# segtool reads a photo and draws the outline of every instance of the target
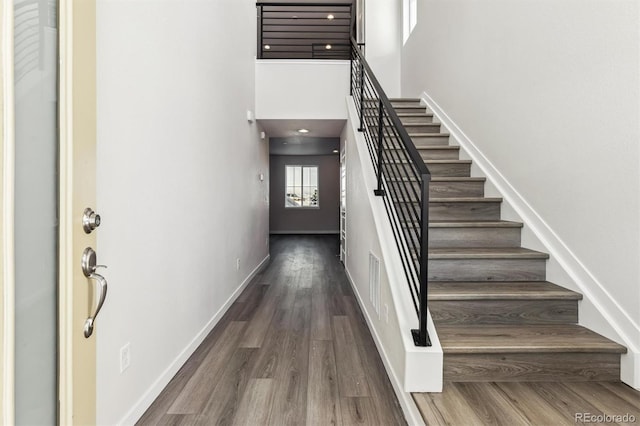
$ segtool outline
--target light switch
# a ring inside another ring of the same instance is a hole
[[[247,118],[248,122],[253,122],[254,120],[254,116],[253,111],[249,110],[247,110]]]

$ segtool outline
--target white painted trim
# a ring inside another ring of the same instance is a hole
[[[555,232],[507,179],[482,152],[478,147],[426,92],[421,93],[421,102],[427,105],[438,119],[448,130],[451,136],[466,152],[501,194],[506,202],[529,228],[552,257],[568,275],[585,299],[592,303],[603,319],[589,318],[581,313],[579,323],[588,327],[603,320],[610,325],[617,335],[613,335],[605,330],[595,330],[611,339],[620,342],[628,348],[628,354],[622,356],[621,371],[621,380],[636,388],[640,388],[640,327],[622,307],[614,300],[601,282],[594,276],[569,247]]]
[[[341,232],[338,230],[315,231],[301,230],[282,230],[278,231],[270,231],[269,233],[273,235],[287,235],[291,234],[310,235],[337,235]]]
[[[0,348],[0,356],[3,381],[1,385],[2,389],[0,393],[2,400],[0,424],[15,424],[15,254],[14,247],[15,171],[15,132],[14,71],[14,25],[13,2],[5,1],[2,4],[2,22],[0,26],[2,30],[0,37],[2,56],[2,117],[3,123],[2,164],[3,182],[2,193],[2,233],[3,238],[1,251],[3,268],[1,288],[3,295],[2,317],[3,337]]]
[[[356,286],[348,269],[345,266],[345,272],[358,301],[367,323],[370,332],[373,338],[384,365],[389,378],[407,421],[409,425],[420,426],[424,426],[425,424],[417,406],[411,395],[412,393],[404,391],[404,385],[394,370],[379,336],[374,327],[368,311],[364,309],[365,303],[360,294]]]
[[[71,194],[73,180],[72,169],[73,125],[72,121],[73,101],[72,85],[73,77],[73,53],[72,49],[73,31],[72,25],[73,5],[70,0],[60,0],[58,13],[59,19],[59,124],[60,128],[59,151],[59,207],[60,211],[59,236],[59,284],[58,289],[59,334],[58,338],[59,354],[58,388],[59,408],[59,420],[61,424],[71,424],[73,420],[73,337],[71,331],[73,327],[73,294],[65,283],[73,282],[73,261],[64,254],[73,253],[72,215],[68,212],[73,210]]]
[[[270,259],[269,253],[254,269],[245,279],[221,307],[176,358],[156,380],[117,424],[120,425],[134,425],[151,405],[183,365],[200,345],[223,316],[251,281],[268,263]]]

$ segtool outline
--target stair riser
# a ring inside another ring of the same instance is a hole
[[[410,123],[405,124],[403,123],[405,130],[409,133],[441,133],[441,125],[437,123],[409,124]],[[377,135],[377,130],[379,125],[377,117],[373,118],[368,116],[365,120],[365,123],[372,133]],[[383,125],[388,134],[392,135],[394,132],[391,128],[390,122],[386,121],[383,124]]]
[[[480,181],[462,182],[436,182],[432,181],[430,184],[430,195],[437,198],[456,197],[484,197],[484,182]]]
[[[553,382],[562,381],[618,381],[620,377],[620,355],[604,353],[526,353],[504,354],[447,354],[444,347],[444,380],[456,382],[516,381],[549,381]]]
[[[430,202],[430,208],[429,210],[430,220],[499,220],[500,216],[500,203],[496,202],[457,202],[453,203],[439,202]],[[397,207],[403,212],[419,211],[419,206],[416,202],[413,208],[404,203],[399,203]]]
[[[430,220],[499,220],[500,216],[500,203],[496,202],[456,202],[452,203],[440,202],[431,202],[429,212]],[[413,207],[408,207],[406,203],[399,203],[397,208],[406,213],[414,210],[419,211],[419,206],[416,202]]]
[[[430,149],[428,150],[419,150],[420,155],[423,160],[459,160],[459,151],[450,149]],[[390,150],[389,152],[394,160],[407,160],[407,156],[404,152],[397,150]]]
[[[400,117],[401,122],[406,126],[407,125],[416,123],[418,124],[422,124],[433,123],[433,116],[428,115],[424,114],[426,115],[418,116],[406,116]]]
[[[546,271],[545,264],[545,259],[429,259],[429,280],[440,281],[540,281],[545,280]]]
[[[551,324],[578,323],[577,301],[567,300],[466,300],[446,301],[438,300],[429,302],[429,309],[436,325],[487,324]]]
[[[417,148],[421,147],[434,146],[449,145],[449,136],[426,137],[416,136],[411,136],[411,139]]]
[[[414,132],[417,133],[440,133],[441,131],[441,125],[433,125],[423,126],[415,124],[404,124],[404,126],[408,133]]]
[[[429,228],[429,235],[430,247],[437,248],[450,248],[511,247],[520,247],[521,240],[520,235],[521,228]]]
[[[400,108],[408,106],[421,106],[421,105],[420,101],[391,101],[391,105],[393,106],[396,111]]]
[[[469,177],[471,164],[467,163],[452,163],[436,164],[430,163],[432,164],[426,164],[432,176],[453,177]],[[400,176],[411,176],[411,173],[405,172],[403,168],[399,167]]]
[[[431,198],[446,198],[475,197],[483,197],[484,193],[484,182],[479,181],[475,182],[436,182],[432,181],[429,186],[429,193]],[[414,190],[419,193],[420,189],[420,185],[416,182],[412,182]]]

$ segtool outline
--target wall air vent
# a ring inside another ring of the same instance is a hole
[[[380,316],[380,262],[378,258],[374,254],[370,252],[369,257],[369,291],[370,301],[378,317]]]

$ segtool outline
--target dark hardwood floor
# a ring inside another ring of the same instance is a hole
[[[342,266],[337,259],[338,241],[335,236],[278,236],[271,239],[271,263],[246,289],[140,420],[138,425],[362,425],[393,426],[406,424],[404,417]],[[640,424],[640,393],[621,383],[592,382],[576,383],[512,382],[450,383],[446,382],[442,393],[418,393],[412,394],[427,425],[566,425],[584,423],[575,414],[635,416],[629,424]]]
[[[271,264],[255,278],[143,416],[137,424],[208,425],[402,425],[406,422],[342,266],[336,256],[338,249],[338,236],[273,236],[271,240]]]

